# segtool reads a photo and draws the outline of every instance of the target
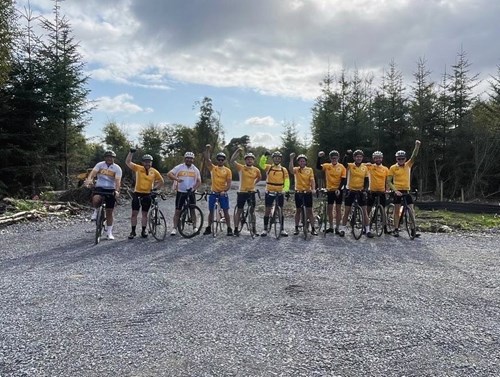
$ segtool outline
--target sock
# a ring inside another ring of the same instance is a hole
[[[136,229],[136,226],[132,226],[131,228],[133,233],[135,233]]]
[[[108,234],[112,234],[112,231],[113,225],[109,225],[108,227],[107,225],[107,230]]]
[[[370,228],[367,224],[367,226],[365,226],[365,230],[367,233],[370,232]]]
[[[269,222],[269,216],[264,216],[264,226],[266,230]]]

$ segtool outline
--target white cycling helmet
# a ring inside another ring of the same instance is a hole
[[[193,158],[193,159],[195,158],[195,154],[193,152],[187,151],[189,152],[185,152],[184,157],[185,158]]]
[[[375,151],[374,153],[373,151],[372,157],[383,157],[383,153],[380,151]]]
[[[307,163],[307,156],[303,154],[301,154],[297,156],[296,159],[298,161],[300,160],[298,159],[304,158]]]
[[[244,159],[251,158],[255,159],[255,155],[253,153],[249,152],[250,153],[246,153],[244,157]]]
[[[400,150],[396,152],[395,157],[405,157],[406,159],[406,152],[402,150]]]

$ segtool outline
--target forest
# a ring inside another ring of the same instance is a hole
[[[375,150],[383,150],[386,166],[394,163],[394,153],[401,148],[411,152],[416,139],[421,140],[422,146],[412,177],[412,185],[427,194],[436,195],[442,190],[446,199],[486,200],[500,197],[500,165],[497,160],[500,149],[500,66],[490,75],[487,91],[478,94],[479,81],[465,50],[459,50],[447,71],[442,73],[439,83],[432,81],[425,59],[417,57],[412,82],[406,83],[394,60],[390,61],[381,77],[346,69],[339,72],[326,72],[320,85],[321,92],[311,109],[312,120],[306,146],[292,121],[283,126],[280,149],[284,153],[286,166],[289,153],[305,153],[314,164],[318,151],[338,150],[342,154],[349,149],[364,149],[367,161]],[[0,0],[0,196],[30,197],[46,190],[64,190],[77,184],[76,176],[101,160],[105,149],[114,149],[122,165],[132,143],[118,124],[111,121],[103,125],[102,140],[88,140],[84,132],[95,104],[90,100],[85,64],[73,35],[69,20],[62,14],[59,2],[54,0],[52,19],[41,18],[27,9],[21,15],[15,8],[12,0]],[[205,145],[209,143],[230,155],[240,145],[256,154],[264,152],[264,147],[253,146],[248,135],[226,141],[222,124],[212,98],[206,97],[192,105],[199,109],[199,118],[195,124],[145,124],[140,132],[139,152],[153,154],[155,167],[164,173],[181,161],[184,152],[191,149],[201,157]],[[35,32],[41,25],[43,37]]]

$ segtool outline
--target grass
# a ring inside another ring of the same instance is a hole
[[[444,210],[423,211],[417,209],[416,214],[418,227],[423,231],[437,231],[440,226],[445,225],[455,230],[473,231],[493,229],[495,228],[500,229],[500,216],[493,214],[476,214],[452,212]]]

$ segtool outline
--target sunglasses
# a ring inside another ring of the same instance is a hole
[[[226,160],[222,158],[218,158],[217,161],[222,162]]]
[[[395,160],[401,161],[407,159],[404,157],[400,158],[398,158]]]

